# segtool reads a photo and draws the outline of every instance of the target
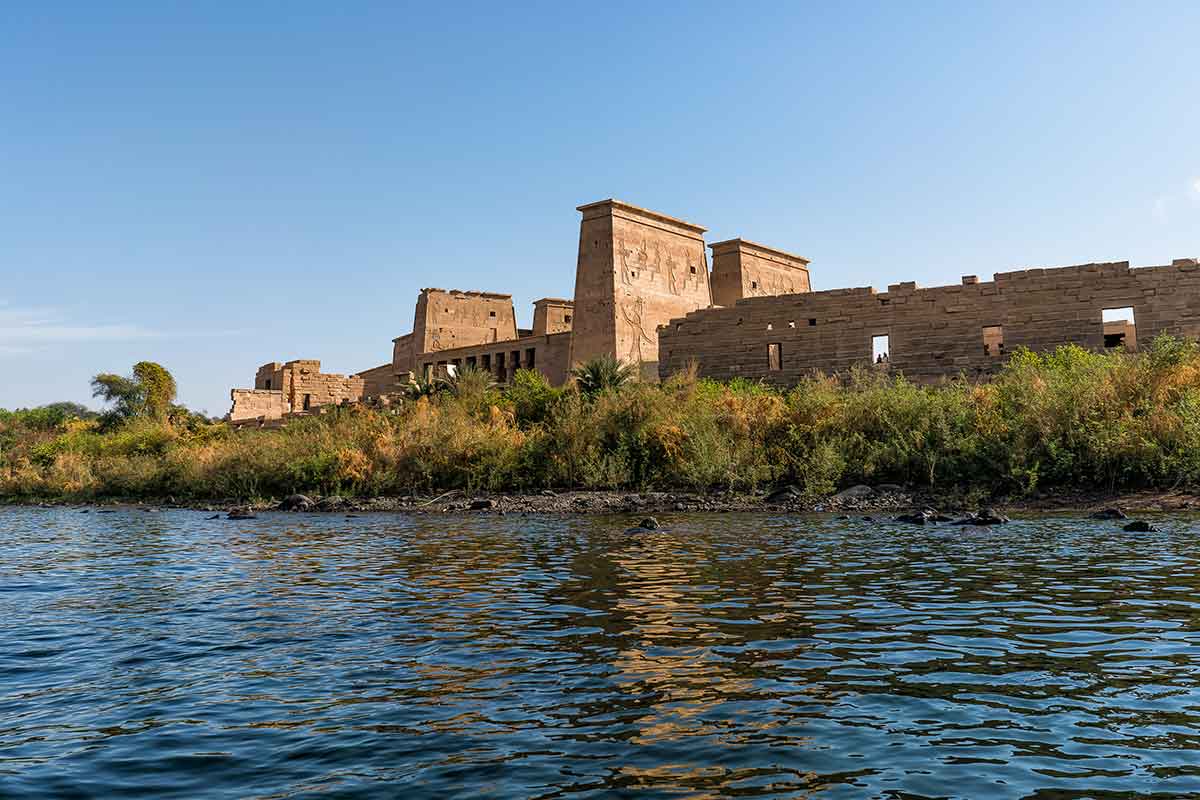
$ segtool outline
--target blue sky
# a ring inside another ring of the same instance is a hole
[[[0,346],[0,408],[89,398],[88,377],[99,371],[126,371],[138,359],[158,360],[175,373],[183,403],[218,415],[228,409],[228,387],[249,385],[259,363],[300,357],[321,358],[327,371],[354,372],[389,360],[391,338],[411,329],[414,297],[423,285],[512,292],[521,324],[529,324],[532,299],[572,292],[579,204],[612,196],[708,226],[710,242],[739,235],[809,256],[815,289],[915,280],[929,286],[1014,268],[1126,259],[1140,266],[1200,255],[1200,3],[1103,3],[545,3],[533,4],[8,2],[0,6]]]

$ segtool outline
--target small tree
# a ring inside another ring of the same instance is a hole
[[[91,382],[93,396],[113,405],[104,415],[106,422],[115,423],[138,417],[147,417],[166,421],[176,395],[176,382],[167,369],[154,362],[142,361],[134,365],[131,376],[123,376],[110,373],[96,374]]]
[[[592,359],[572,369],[572,375],[579,390],[585,396],[591,398],[607,390],[617,390],[635,378],[637,371],[637,366],[624,363],[609,355],[604,355]]]

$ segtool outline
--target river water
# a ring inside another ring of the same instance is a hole
[[[82,513],[77,509],[0,509],[0,798],[660,797],[1107,798],[1200,796],[1200,520],[1171,517],[1156,533],[1126,534],[1110,523],[1050,518],[1023,520],[993,530],[910,527],[794,515],[681,515],[663,519],[670,529],[629,538],[626,518],[263,515],[251,521],[212,520],[191,511]]]

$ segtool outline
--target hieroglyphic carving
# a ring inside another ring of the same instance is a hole
[[[632,330],[633,338],[629,353],[629,361],[640,364],[645,361],[643,350],[643,345],[656,345],[656,340],[650,337],[645,328],[644,316],[645,312],[643,299],[639,297],[621,304],[622,317]]]

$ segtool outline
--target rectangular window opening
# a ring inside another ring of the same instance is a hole
[[[999,357],[1005,354],[1003,331],[1002,326],[996,325],[994,326],[984,326],[982,329],[982,336],[984,352],[985,356],[992,357]]]
[[[567,323],[571,323],[572,321],[572,316],[571,314],[568,314],[564,315],[564,322]]]
[[[492,366],[491,361],[491,354],[483,354],[481,357],[481,366],[484,371],[490,371]]]
[[[311,409],[311,403],[312,395],[307,393],[303,395],[303,409],[307,411]]]
[[[890,360],[890,336],[886,334],[872,336],[872,360],[877,364],[887,364]]]
[[[770,371],[778,371],[782,370],[782,348],[781,343],[768,343],[768,366]]]
[[[269,378],[265,380],[265,389],[270,390],[272,387],[272,379]]]
[[[1123,348],[1130,351],[1136,350],[1136,327],[1133,307],[1102,309],[1103,342],[1106,349],[1112,349]]]
[[[525,367],[528,369],[532,369],[535,365],[535,348],[527,348],[525,351]]]
[[[818,325],[817,324],[817,319],[815,318],[809,318],[808,323],[809,327]]]

